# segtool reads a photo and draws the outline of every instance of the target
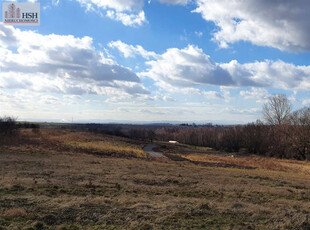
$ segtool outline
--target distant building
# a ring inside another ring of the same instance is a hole
[[[169,143],[176,144],[180,143],[177,141],[171,141],[173,140],[169,141]]]

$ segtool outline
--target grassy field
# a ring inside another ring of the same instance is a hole
[[[197,148],[190,146],[161,145],[160,151],[168,155],[178,156],[181,160],[175,161],[167,159],[149,159],[141,149],[145,143],[124,138],[60,130],[43,130],[39,133],[24,130],[18,138],[3,140],[0,149],[0,229],[150,229],[310,229],[310,191],[309,162],[303,162],[265,158],[219,153],[207,148]]]

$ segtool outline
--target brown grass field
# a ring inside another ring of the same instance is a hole
[[[124,138],[89,133],[60,130],[43,130],[36,132],[23,129],[18,137],[2,138],[0,148],[0,229],[155,229],[310,229],[310,163],[306,162],[249,156],[216,152],[208,148],[197,148],[190,146],[158,143],[160,150],[172,159],[149,159],[142,149],[145,143]]]

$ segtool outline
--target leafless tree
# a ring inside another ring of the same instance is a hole
[[[291,104],[285,95],[276,95],[269,97],[269,98],[268,102],[264,104],[263,111],[263,117],[267,124],[272,125],[281,125],[288,122],[291,111],[292,106]]]
[[[301,109],[294,112],[292,114],[290,117],[290,121],[291,125],[297,126],[296,125],[300,126],[309,127],[310,127],[310,107],[306,107],[306,108]]]
[[[294,151],[292,151],[298,154],[296,158],[301,159],[305,159],[309,158],[310,154],[310,107],[306,108],[304,108],[296,111],[291,114],[290,119],[290,125],[291,123],[290,129],[288,133],[291,140],[291,146]]]

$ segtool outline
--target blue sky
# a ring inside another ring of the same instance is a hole
[[[289,1],[250,0],[246,1],[236,0],[148,0],[47,0],[40,1],[41,7],[41,26],[8,26],[0,23],[0,116],[13,115],[21,120],[72,121],[106,121],[149,122],[175,121],[180,122],[246,123],[260,119],[262,106],[271,94],[285,94],[291,101],[295,110],[310,105],[310,25],[309,20],[310,2],[303,0]]]

